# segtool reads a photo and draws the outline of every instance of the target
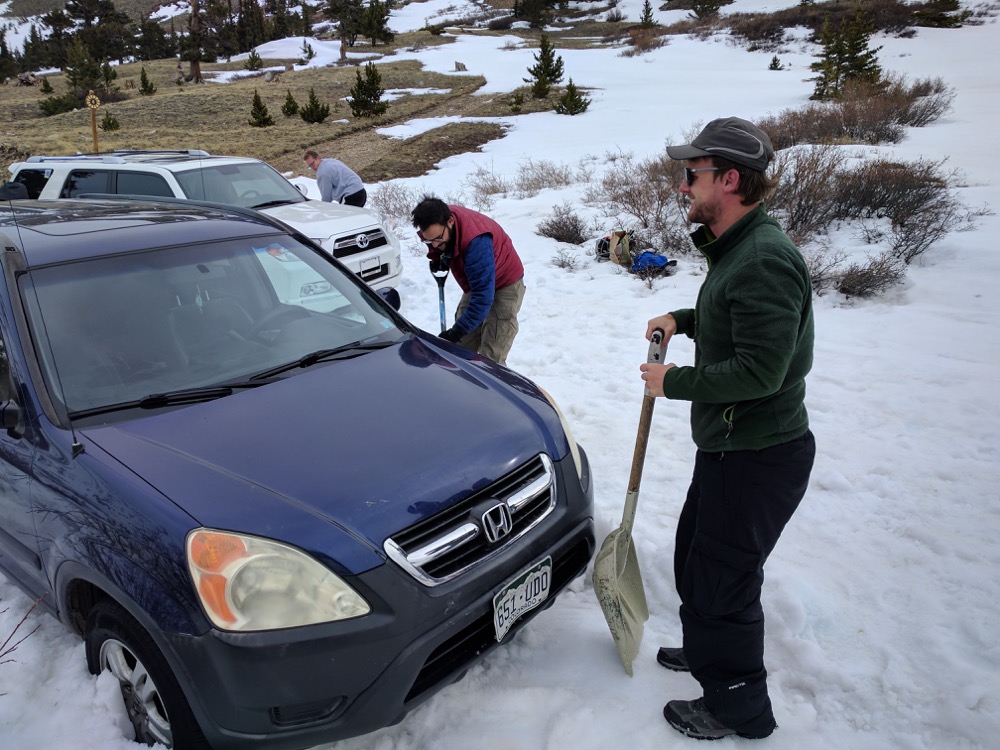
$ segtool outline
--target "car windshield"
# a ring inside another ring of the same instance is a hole
[[[63,403],[71,416],[144,400],[143,406],[171,401],[146,397],[223,384],[252,383],[260,386],[262,372],[269,378],[290,376],[302,368],[343,357],[342,349],[363,353],[397,340],[402,335],[384,304],[372,291],[336,267],[325,255],[284,234],[158,249],[35,268],[19,279],[33,340],[49,391],[55,400]]]
[[[193,200],[202,200],[250,208],[281,203],[297,203],[306,199],[297,188],[270,166],[261,162],[250,162],[238,164],[220,164],[204,163],[194,169],[178,172],[175,176],[186,197]]]

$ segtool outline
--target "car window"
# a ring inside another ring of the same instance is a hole
[[[24,185],[28,192],[29,199],[38,199],[52,174],[52,169],[21,169],[13,178],[14,182]]]
[[[111,193],[111,171],[79,170],[72,170],[69,175],[60,194],[60,198],[74,198],[83,193]]]
[[[137,400],[149,395],[241,380],[298,359],[310,353],[362,341],[393,340],[401,334],[379,298],[315,250],[284,234],[262,238],[163,248],[37,268],[19,278],[35,349],[51,394],[72,413]]]
[[[179,183],[186,197],[193,200],[203,200],[245,207],[252,207],[275,201],[300,202],[306,199],[293,185],[270,166],[261,162],[251,162],[243,164],[213,165],[201,165],[197,168],[175,173],[175,177]]]
[[[115,192],[118,194],[135,195],[174,197],[174,193],[164,178],[156,174],[136,172],[120,171],[117,174],[117,183]]]

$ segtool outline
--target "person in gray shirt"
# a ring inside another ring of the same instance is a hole
[[[305,164],[316,173],[316,178],[322,201],[341,203],[364,208],[367,200],[367,194],[360,177],[352,170],[339,160],[334,158],[322,158],[316,150],[307,150],[304,155]]]

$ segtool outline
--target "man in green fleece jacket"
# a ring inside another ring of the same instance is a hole
[[[704,694],[696,700],[672,700],[664,707],[664,716],[677,731],[704,740],[736,735],[755,738],[770,736],[776,725],[767,691],[763,653],[764,619],[760,598],[764,564],[805,493],[816,450],[804,404],[805,378],[811,367],[814,335],[811,278],[800,252],[765,210],[762,202],[778,181],[765,175],[774,150],[768,136],[747,120],[731,117],[711,121],[690,144],[667,148],[669,157],[687,162],[680,190],[689,202],[688,220],[701,225],[691,237],[708,261],[708,270],[694,309],[679,309],[648,321],[646,336],[662,328],[665,346],[676,332],[695,339],[694,365],[642,364],[642,377],[650,394],[691,402],[691,427],[697,449],[693,478],[679,518],[674,551],[674,577],[681,602],[682,646],[660,648],[657,661],[671,670],[692,672]]]

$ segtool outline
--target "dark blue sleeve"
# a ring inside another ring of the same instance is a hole
[[[493,304],[495,293],[495,261],[492,238],[488,233],[474,238],[467,247],[464,257],[464,269],[470,288],[470,301],[463,314],[455,323],[455,327],[459,329],[463,335],[469,333],[483,323]]]

